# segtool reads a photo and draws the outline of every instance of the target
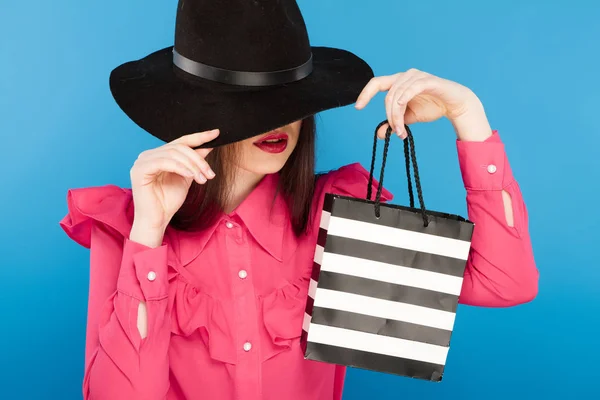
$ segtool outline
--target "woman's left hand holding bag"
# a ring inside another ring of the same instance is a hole
[[[481,101],[469,88],[455,82],[432,75],[416,69],[411,69],[405,72],[401,72],[391,75],[375,77],[366,85],[357,99],[356,108],[362,110],[378,92],[387,91],[385,99],[385,107],[388,121],[401,139],[407,138],[404,126],[419,122],[430,122],[446,116],[454,126],[457,137],[464,141],[483,141],[493,134]],[[380,139],[385,137],[386,125],[383,125],[378,132]]]

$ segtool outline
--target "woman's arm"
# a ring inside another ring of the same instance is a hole
[[[511,306],[529,301],[537,295],[538,273],[536,268],[528,229],[527,212],[519,187],[513,176],[503,145],[497,133],[492,131],[482,104],[472,91],[457,83],[414,69],[392,75],[373,78],[365,87],[357,100],[356,107],[361,110],[379,91],[387,91],[385,105],[389,124],[401,138],[406,138],[405,124],[433,121],[445,116],[453,123],[457,139],[458,155],[464,184],[467,191],[467,205],[469,218],[475,225],[460,298],[460,303],[484,306]],[[378,136],[384,138],[387,125],[379,129]]]
[[[468,216],[475,225],[460,298],[460,303],[481,306],[499,307],[512,306],[530,301],[537,295],[538,277],[528,227],[527,209],[519,186],[512,173],[503,145],[496,131],[485,140],[457,140],[458,156],[466,193]]]
[[[170,336],[170,320],[168,306],[167,243],[154,248],[130,239],[137,238],[146,241],[132,232],[131,237],[120,240],[104,226],[95,224],[91,232],[90,259],[90,278],[84,385],[84,399],[105,400],[165,399],[169,388],[169,374],[168,351]]]
[[[464,304],[495,307],[512,306],[530,301],[537,296],[538,282],[538,272],[536,268],[528,227],[527,209],[518,184],[513,175],[505,149],[497,132],[491,129],[482,105],[474,95],[466,98],[465,112],[451,120],[456,132],[458,156],[464,185],[467,192],[467,207],[469,219],[475,223],[469,258],[467,264],[460,300]]]

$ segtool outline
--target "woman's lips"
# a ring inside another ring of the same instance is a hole
[[[260,149],[266,152],[274,154],[283,152],[287,148],[288,140],[288,134],[281,132],[275,132],[275,133],[267,135],[263,137],[258,141],[254,142],[254,145]]]

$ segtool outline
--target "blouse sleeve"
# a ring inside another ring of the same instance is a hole
[[[61,227],[71,239],[90,250],[90,276],[83,393],[84,399],[104,400],[135,399],[165,399],[169,386],[168,372],[169,367],[167,354],[170,336],[168,308],[167,242],[154,249],[128,239],[132,221],[132,197],[130,191],[109,184],[109,186],[74,189],[69,190],[67,196],[68,213],[60,222]],[[137,325],[138,308],[141,301],[146,303],[148,326],[148,336],[142,340]]]
[[[475,225],[460,298],[460,303],[480,306],[497,307],[513,306],[530,301],[537,295],[538,285],[538,271],[536,267],[528,226],[528,218],[527,209],[519,186],[513,175],[504,146],[497,131],[494,131],[492,136],[483,142],[457,141],[458,158],[466,193],[467,208],[469,218]],[[503,191],[510,197],[514,224],[508,225],[504,204]]]

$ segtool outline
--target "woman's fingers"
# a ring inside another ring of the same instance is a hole
[[[210,141],[216,138],[220,133],[219,129],[213,129],[213,130],[195,133],[182,136],[169,143],[177,144],[180,143],[185,145],[191,148],[197,147]]]
[[[357,99],[355,106],[357,109],[361,109],[365,107],[368,103],[376,94],[380,92],[389,90],[396,80],[398,76],[394,75],[390,75],[388,76],[384,76],[372,78],[363,89]]]
[[[208,179],[212,179],[215,175],[214,173],[205,159],[213,149],[211,148],[207,148],[195,149],[195,148],[216,138],[220,133],[220,129],[215,129],[210,131],[200,132],[180,137],[171,143],[177,145],[182,144],[181,150],[189,155],[192,159],[196,160],[199,167],[204,174]]]
[[[407,116],[407,107],[409,102],[418,95],[435,88],[437,84],[434,78],[424,77],[414,81],[401,92],[398,92],[394,101],[396,104],[394,114],[394,124],[404,126],[405,120],[408,117],[413,117],[409,119],[415,119],[414,112],[412,116]],[[406,138],[406,133],[403,127],[401,137]]]
[[[209,154],[212,149],[200,149],[194,150],[193,148],[201,145],[212,140],[218,136],[220,130],[216,129],[210,131],[200,132],[183,136],[164,145],[157,148],[145,151],[139,156],[143,161],[152,162],[160,160],[162,164],[164,159],[172,159],[176,164],[168,163],[171,169],[166,172],[174,172],[187,177],[193,177],[200,184],[204,184],[208,179],[212,179],[215,175],[206,161],[204,157]],[[153,173],[159,173],[156,169],[152,168]],[[181,170],[181,166],[185,167],[185,171]],[[174,164],[180,166],[175,168]]]
[[[416,75],[399,87],[397,91],[395,92],[391,102],[393,104],[390,122],[398,135],[403,135],[405,128],[404,129],[405,122],[405,116],[407,109],[407,103],[402,103],[399,101],[406,92],[408,88],[412,87],[413,85],[421,79],[418,75]]]
[[[187,155],[180,151],[178,147],[172,147],[170,148],[165,148],[164,151],[157,154],[157,157],[171,158],[187,166],[186,167],[194,172],[194,179],[200,184],[206,183],[207,179],[200,165],[195,160],[191,158]]]
[[[205,165],[199,161],[202,160],[192,149],[188,148],[193,154],[193,157],[182,149],[186,145],[175,143],[176,144],[170,143],[148,152],[144,157],[144,161],[153,162],[156,160],[161,160],[166,158],[171,159],[182,165],[184,165],[186,169],[192,172],[194,179],[200,184],[207,182],[207,177],[204,173]]]
[[[398,112],[398,109],[396,100],[398,97],[398,93],[401,93],[416,80],[420,78],[419,70],[412,69],[400,75],[398,79],[385,97],[386,113],[388,121],[392,127],[393,131],[400,135],[404,130],[403,114]]]
[[[395,99],[399,98],[399,93],[403,92],[415,81],[421,78],[425,73],[416,69],[409,69],[408,71],[399,73],[392,75],[373,78],[365,87],[357,99],[356,108],[361,109],[379,92],[383,91],[387,91],[385,99],[385,108],[388,121],[393,130],[400,135],[404,130],[404,114],[406,107],[402,111],[398,106]],[[388,126],[382,126],[378,132],[378,137],[383,139]]]
[[[389,126],[390,126],[389,123],[388,124],[384,124],[379,128],[377,132],[377,136],[380,138],[385,138],[386,133]]]
[[[212,148],[203,148],[199,149],[193,149],[193,151],[194,151],[203,158],[203,159],[207,157],[209,153],[214,149]]]
[[[156,175],[162,172],[169,172],[190,178],[195,177],[195,172],[190,169],[187,165],[175,159],[168,157],[158,157],[156,158],[146,158],[139,161],[139,171],[143,171],[144,174],[151,175]]]
[[[397,93],[396,103],[401,106],[405,106],[416,96],[434,87],[436,80],[425,77],[424,78],[420,78],[414,81],[401,92]]]
[[[203,174],[209,179],[215,178],[215,174],[212,170],[207,161],[200,155],[198,151],[194,150],[191,148],[184,145],[177,144],[173,147],[179,151],[183,154],[191,159],[198,167]]]

